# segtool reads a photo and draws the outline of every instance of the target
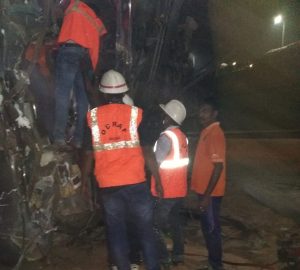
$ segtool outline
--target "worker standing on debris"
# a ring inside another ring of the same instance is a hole
[[[102,203],[103,205],[109,247],[112,260],[116,265],[119,270],[130,270],[129,249],[129,244],[126,225],[128,217],[134,218],[134,222],[136,226],[137,233],[141,246],[146,269],[152,270],[156,270],[160,269],[153,227],[153,201],[148,187],[145,180],[144,161],[143,150],[140,144],[139,139],[138,128],[142,120],[142,110],[137,107],[128,105],[123,103],[123,97],[128,88],[124,78],[120,73],[113,70],[109,70],[103,75],[100,85],[100,90],[103,94],[106,101],[106,104],[89,111],[87,117],[89,129],[91,133],[95,164],[94,172],[100,189]],[[156,177],[156,187],[158,194],[163,194],[158,172],[153,170],[153,172]],[[89,170],[90,162],[86,162],[82,169],[83,173],[83,179],[87,177]]]
[[[82,1],[76,0],[61,0],[60,5],[65,10],[64,17],[60,33],[58,39],[60,45],[56,61],[56,73],[55,114],[54,143],[59,147],[65,147],[66,143],[65,139],[66,135],[66,131],[71,92],[73,90],[76,102],[77,120],[72,140],[72,143],[75,147],[80,148],[83,140],[83,133],[86,114],[88,106],[88,102],[83,77],[81,70],[81,65],[83,61],[90,61],[94,71],[98,62],[100,38],[107,32],[101,20],[96,15],[92,8],[87,4]]]
[[[165,129],[161,134],[155,145],[154,149],[157,161],[159,165],[159,171],[164,192],[164,197],[161,199],[157,198],[154,178],[152,178],[151,185],[152,194],[156,197],[155,214],[155,230],[160,257],[160,261],[164,269],[169,269],[171,263],[177,264],[184,262],[184,240],[182,222],[180,215],[180,211],[183,205],[183,200],[187,193],[187,168],[189,160],[188,155],[188,145],[187,138],[183,132],[179,128],[186,116],[186,110],[183,104],[177,100],[171,100],[165,105],[161,104],[160,106],[165,113],[163,124]],[[173,246],[172,256],[170,256],[163,237],[163,232],[170,229]]]
[[[197,269],[208,269],[219,270],[223,269],[222,260],[222,242],[221,237],[220,214],[221,201],[224,195],[225,187],[225,139],[224,134],[217,119],[218,111],[215,100],[209,98],[204,101],[199,110],[199,118],[203,129],[200,135],[196,151],[194,162],[191,183],[191,189],[195,191],[199,197],[200,203],[199,207],[200,211],[200,218],[203,234],[208,252],[208,261],[209,265],[205,265]]]

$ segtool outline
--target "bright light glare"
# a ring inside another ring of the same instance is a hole
[[[250,64],[249,67],[252,68],[253,66],[253,64]]]
[[[282,15],[276,15],[278,16],[274,17],[274,24],[278,24],[282,23],[283,19]]]
[[[232,64],[232,66],[234,66],[238,63],[234,61]]]

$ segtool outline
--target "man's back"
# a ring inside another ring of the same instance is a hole
[[[145,180],[144,169],[144,160],[141,148],[139,144],[139,138],[137,130],[142,118],[142,110],[136,107],[123,104],[109,104],[93,109],[88,116],[88,121],[92,132],[94,153],[95,157],[95,174],[100,187],[108,187],[139,183]]]

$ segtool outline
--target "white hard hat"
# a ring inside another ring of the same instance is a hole
[[[185,107],[180,101],[176,100],[172,100],[165,104],[160,104],[160,106],[174,121],[180,125],[184,120],[186,117],[186,111]]]
[[[125,94],[122,100],[124,104],[126,104],[132,106],[134,105],[133,99],[127,94]]]
[[[110,70],[103,74],[99,87],[99,90],[104,93],[111,94],[119,94],[128,91],[128,87],[124,78],[123,75],[118,72],[114,70]]]

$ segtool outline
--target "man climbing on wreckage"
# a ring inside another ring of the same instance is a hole
[[[76,148],[80,148],[82,144],[86,113],[88,108],[88,101],[85,86],[81,69],[81,65],[83,61],[90,62],[95,71],[98,61],[99,54],[100,38],[106,33],[106,29],[100,18],[99,19],[90,5],[78,0],[61,0],[59,3],[64,12],[64,18],[58,39],[59,47],[56,62],[56,79],[55,102],[55,121],[53,138],[54,140],[54,146],[60,150],[68,149],[66,142],[66,131],[71,92],[73,90],[76,102],[77,122],[75,125],[75,130],[72,136],[72,145]]]
[[[153,227],[153,202],[149,188],[146,184],[144,166],[145,161],[144,156],[149,167],[155,177],[155,187],[158,194],[161,198],[163,192],[154,155],[151,148],[140,146],[138,128],[142,120],[142,110],[137,107],[128,105],[123,103],[123,96],[128,90],[126,82],[124,78],[120,73],[113,70],[109,70],[103,75],[99,88],[103,94],[106,104],[95,108],[88,112],[87,119],[92,145],[95,163],[94,173],[100,190],[102,205],[103,205],[109,251],[112,260],[119,270],[130,270],[129,247],[129,243],[126,226],[129,216],[133,218],[141,248],[146,269],[151,270],[159,270],[160,268]],[[87,180],[91,167],[92,156],[89,153],[82,168],[83,183]]]

